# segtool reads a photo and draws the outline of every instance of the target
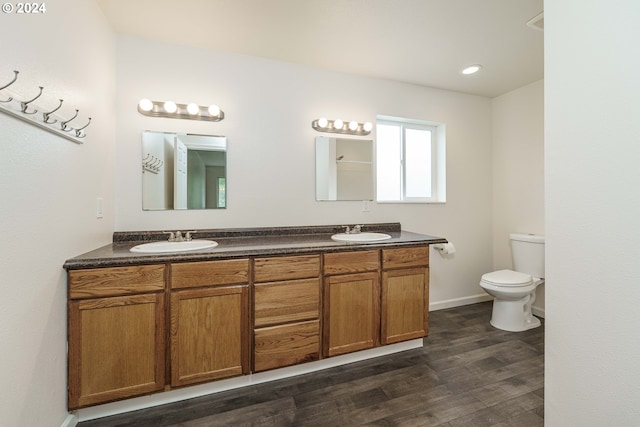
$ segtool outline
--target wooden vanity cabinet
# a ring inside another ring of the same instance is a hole
[[[331,253],[324,254],[324,290],[323,309],[324,315],[323,338],[323,353],[327,356],[333,356],[374,347],[380,345],[380,307],[379,250]]]
[[[170,354],[171,386],[175,387],[245,374],[249,373],[249,259],[244,259],[232,260],[172,263],[170,269],[171,302],[170,309]]]
[[[164,389],[165,380],[165,265],[143,265],[141,266],[72,270],[68,274],[69,293],[68,312],[68,408],[73,409],[145,394]]]
[[[429,246],[387,249],[382,250],[382,268],[381,321],[381,341],[383,345],[427,336],[428,332],[429,278]]]
[[[309,255],[255,258],[254,263],[254,299],[253,326],[254,350],[253,371],[258,372],[320,359],[320,255]]]
[[[68,408],[74,409],[152,393],[157,391],[288,366],[426,336],[428,332],[429,246],[425,245],[297,255],[286,255],[190,262],[68,270]]]

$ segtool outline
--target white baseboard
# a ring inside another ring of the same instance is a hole
[[[452,299],[430,303],[429,308],[430,311],[435,311],[450,308],[467,305],[483,302],[490,301],[494,298],[484,292],[483,294],[479,294],[470,296]]]
[[[182,388],[169,391],[81,409],[77,411],[79,421],[84,421],[129,412],[184,400],[247,386],[313,372],[337,366],[422,347],[424,339],[420,338],[408,341],[342,355],[307,363],[260,373],[256,373],[214,382]]]
[[[61,425],[61,427],[74,427],[78,424],[79,420],[75,413],[70,413],[66,418]]]
[[[489,301],[493,299],[490,295],[486,294],[480,294],[471,296],[453,299],[436,302],[429,305],[429,310],[434,311],[462,306],[472,304]],[[532,314],[538,317],[545,318],[545,309],[534,305],[532,307]]]

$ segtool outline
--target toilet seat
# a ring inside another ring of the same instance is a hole
[[[490,285],[501,287],[522,287],[530,285],[533,283],[533,277],[529,274],[508,270],[501,270],[484,274],[480,281]]]

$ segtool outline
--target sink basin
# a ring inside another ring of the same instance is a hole
[[[164,253],[179,252],[192,251],[216,247],[218,243],[211,240],[195,239],[190,241],[174,242],[164,241],[154,242],[137,245],[130,249],[131,252],[140,253]]]
[[[336,234],[331,236],[332,240],[342,242],[354,242],[361,243],[381,241],[391,239],[390,235],[383,233],[365,232],[350,234],[342,233]]]

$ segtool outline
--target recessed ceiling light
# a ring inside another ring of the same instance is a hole
[[[477,64],[466,67],[460,72],[465,75],[470,75],[478,72],[482,67],[481,65]]]

